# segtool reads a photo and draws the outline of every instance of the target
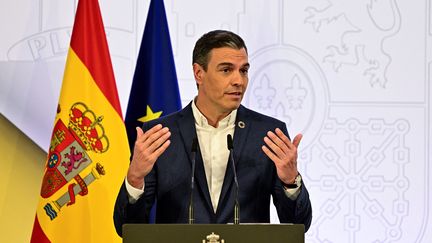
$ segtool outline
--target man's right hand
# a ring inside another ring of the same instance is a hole
[[[170,140],[168,140],[171,134],[168,127],[164,127],[160,124],[153,127],[144,133],[142,129],[139,127],[136,128],[137,132],[137,137],[135,142],[133,155],[132,159],[127,175],[127,179],[129,184],[134,187],[138,189],[142,189],[144,182],[144,178],[152,169],[155,163],[158,158],[167,148],[170,144]]]

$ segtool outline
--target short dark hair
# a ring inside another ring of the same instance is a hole
[[[240,50],[240,49],[244,48],[247,54],[247,48],[242,38],[236,34],[230,31],[224,30],[214,30],[203,35],[196,43],[193,51],[192,64],[196,63],[203,67],[204,70],[207,71],[208,62],[210,57],[209,56],[211,50],[217,48],[228,47]]]

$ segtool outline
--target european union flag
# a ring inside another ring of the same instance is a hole
[[[152,0],[150,5],[139,53],[130,94],[125,121],[130,147],[132,152],[136,137],[136,131],[135,127],[139,126],[141,127],[144,122],[164,116],[181,109],[181,104],[178,85],[169,32],[163,0]]]
[[[139,126],[141,127],[144,122],[164,116],[181,109],[181,104],[178,85],[169,32],[163,0],[151,0],[143,36],[136,66],[129,98],[125,121],[130,148],[132,153],[136,137],[136,131],[135,127]],[[152,208],[150,215],[150,223],[154,223],[155,219],[156,203]]]

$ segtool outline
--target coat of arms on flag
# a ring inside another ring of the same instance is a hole
[[[69,206],[75,204],[75,196],[78,194],[84,197],[88,192],[88,187],[91,183],[105,174],[103,166],[98,161],[94,166],[90,173],[83,178],[79,173],[84,169],[92,164],[92,159],[87,152],[104,153],[109,149],[109,141],[102,124],[103,116],[98,116],[82,102],[77,102],[69,109],[69,119],[67,127],[60,118],[56,123],[53,130],[46,169],[42,184],[41,195],[44,198],[48,198],[69,182],[74,181],[74,183],[69,184],[68,191],[52,203],[48,203],[44,208],[51,220],[57,217],[57,212],[66,204]]]

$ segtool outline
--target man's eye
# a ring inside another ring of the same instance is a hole
[[[223,71],[221,72],[227,73],[231,70],[229,68],[225,68],[221,70]]]

